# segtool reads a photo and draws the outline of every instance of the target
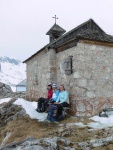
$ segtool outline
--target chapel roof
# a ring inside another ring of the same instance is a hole
[[[66,43],[67,42],[73,39],[79,40],[80,39],[92,40],[96,41],[103,42],[113,43],[113,36],[107,34],[98,26],[100,25],[97,25],[93,19],[89,19],[89,20],[76,27],[68,32],[64,34],[55,40],[51,42],[38,51],[30,57],[24,61],[24,63],[33,57],[40,52],[45,48],[46,48],[50,47],[55,48]],[[47,34],[49,32],[48,30]]]
[[[109,43],[113,42],[113,36],[109,35],[105,33],[101,33],[101,35],[98,31],[94,31],[92,30],[88,29],[84,31],[83,31],[77,35],[77,38],[81,38],[86,39],[98,41],[111,42]]]

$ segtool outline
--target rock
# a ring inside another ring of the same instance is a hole
[[[77,71],[77,73],[76,71],[73,75],[73,78],[77,78],[75,79],[81,78],[82,74],[81,76],[82,73],[81,73]]]
[[[4,86],[4,83],[0,82],[0,88]]]
[[[10,86],[4,83],[0,82],[0,96],[4,96],[8,94],[8,93],[12,93],[12,90]]]
[[[105,146],[109,144],[109,143],[113,141],[113,136],[109,136],[105,138],[96,139],[88,141],[83,142],[79,142],[78,145],[82,150],[86,150],[89,149],[90,150],[90,148],[95,148],[101,146]]]
[[[10,91],[12,91],[11,87],[9,85],[5,84],[5,88]]]
[[[81,142],[79,144],[78,142],[78,146],[83,150],[86,150],[89,145],[88,142]]]
[[[11,92],[9,93],[4,94],[6,95],[2,94],[0,95],[0,99],[5,98],[9,98],[10,97],[15,99],[20,98],[24,98],[25,99],[26,98],[25,94],[27,93],[23,92]]]
[[[87,95],[88,98],[94,98],[95,96],[95,95],[94,91],[87,91],[86,95]]]
[[[23,118],[21,117],[26,116],[26,111],[21,107],[13,104],[13,103],[15,100],[16,99],[12,99],[12,100],[4,105],[0,110],[0,120],[1,126],[6,124],[8,122],[17,118],[18,117],[19,118]]]
[[[29,150],[33,149],[34,150],[46,150],[44,149],[49,150],[54,150],[58,149],[63,150],[74,150],[76,149],[71,147],[73,143],[71,141],[64,138],[57,137],[49,138],[45,138],[37,139],[30,137],[22,141],[17,142],[13,142],[13,143],[7,145],[2,149],[0,150],[22,150],[24,149]]]
[[[87,80],[86,79],[82,79],[78,81],[78,86],[82,87],[86,87],[87,85]]]

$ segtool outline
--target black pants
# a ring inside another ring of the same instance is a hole
[[[43,111],[45,111],[48,106],[49,99],[43,98],[42,97],[38,99],[38,101],[37,106],[38,104],[37,108],[41,110],[43,105],[41,104],[45,104],[44,105]]]
[[[63,107],[68,107],[70,105],[66,102],[64,102],[62,103],[57,105],[58,116],[61,116],[62,114]]]

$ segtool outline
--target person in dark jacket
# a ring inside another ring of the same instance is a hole
[[[46,110],[48,106],[48,104],[52,97],[53,93],[52,85],[50,84],[48,84],[47,91],[48,89],[47,98],[44,98],[42,97],[38,99],[37,107],[36,111],[41,112],[47,111]]]

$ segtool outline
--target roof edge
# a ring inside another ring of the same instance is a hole
[[[26,62],[37,54],[44,50],[47,46],[46,44],[46,46],[42,48],[38,51],[25,60],[21,63],[26,63]]]

